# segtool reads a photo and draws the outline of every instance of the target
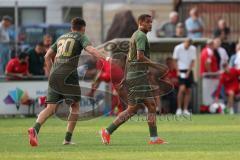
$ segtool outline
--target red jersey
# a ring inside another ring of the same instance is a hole
[[[209,72],[206,69],[205,65],[206,63],[210,63],[211,72],[217,72],[219,70],[218,67],[217,59],[214,54],[212,50],[207,47],[206,47],[202,50],[201,54],[200,67],[200,72],[201,76],[204,72]]]
[[[12,59],[8,62],[8,63],[6,67],[6,71],[10,73],[18,73],[27,74],[28,72],[28,63],[20,63],[19,59],[18,58],[14,58]]]
[[[175,69],[171,69],[173,70],[169,70],[166,76],[165,75],[163,79],[165,79],[171,82],[171,84],[173,84],[176,89],[178,86],[178,79],[177,70]]]
[[[7,63],[6,68],[6,72],[11,73],[18,73],[27,74],[28,72],[28,63],[20,63],[19,59],[18,58],[14,58],[12,59]],[[16,80],[18,80],[22,78],[16,77],[13,78]]]
[[[112,85],[116,85],[120,83],[124,76],[124,73],[122,68],[116,64],[112,63],[107,62],[109,61],[103,60],[102,59],[98,61],[96,66],[98,70],[102,71],[101,72],[99,78],[101,80],[106,82],[110,82],[114,84]]]
[[[238,70],[234,68],[230,68],[229,71],[230,72],[223,72],[220,76],[219,84],[217,89],[216,96],[216,97],[220,97],[219,96],[221,89],[221,87],[224,86],[225,92],[228,93],[230,91],[234,91],[234,92],[236,95],[239,91],[239,82],[238,78],[240,75],[240,70]]]

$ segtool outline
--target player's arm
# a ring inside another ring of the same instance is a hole
[[[142,62],[146,64],[151,67],[155,68],[156,69],[162,69],[159,65],[148,58],[144,55],[144,51],[139,51],[141,50],[137,51],[137,60],[140,62]]]
[[[84,48],[85,50],[86,51],[90,54],[97,58],[98,59],[103,59],[108,61],[110,58],[111,57],[107,57],[99,52],[98,50],[91,45],[88,45]]]
[[[49,75],[53,62],[52,61],[52,57],[56,55],[56,52],[51,48],[49,49],[48,50],[44,58],[45,58],[46,68],[46,74]]]

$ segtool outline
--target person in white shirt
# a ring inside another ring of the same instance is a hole
[[[190,115],[190,111],[189,113],[188,108],[190,102],[191,94],[191,87],[194,80],[193,79],[193,75],[192,68],[194,67],[194,63],[196,59],[196,47],[192,45],[192,40],[189,38],[182,43],[174,47],[173,59],[177,60],[176,61],[177,71],[179,79],[179,88],[177,97],[177,101],[178,107],[176,113],[176,115],[182,115],[180,114]],[[183,111],[182,109],[183,106]]]
[[[8,62],[10,59],[10,52],[9,45],[10,39],[8,30],[11,25],[12,19],[10,16],[4,16],[3,15],[2,20],[0,23],[0,75],[4,74],[5,72],[5,67]]]
[[[234,67],[239,70],[240,68],[240,43],[238,43],[236,47],[236,54],[233,64]]]

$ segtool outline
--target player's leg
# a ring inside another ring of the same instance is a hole
[[[156,103],[154,98],[149,98],[145,100],[144,103],[148,110],[147,117],[147,122],[149,127],[150,139],[149,144],[162,144],[166,143],[166,142],[158,137],[157,129],[156,118]]]
[[[127,109],[119,114],[116,118],[106,129],[102,129],[100,135],[101,133],[102,142],[105,144],[109,144],[110,142],[110,135],[113,134],[114,131],[125,122],[130,118],[137,113],[138,108],[135,104],[134,106],[129,105]]]
[[[39,114],[35,124],[33,127],[28,129],[29,141],[31,146],[37,146],[38,144],[38,138],[37,136],[41,127],[48,118],[55,113],[57,105],[58,104],[47,104],[47,106],[44,110],[39,113],[41,114]]]
[[[191,92],[192,94],[191,89],[190,87],[188,88],[186,88],[185,96],[184,97],[183,110],[183,114],[185,115],[189,115],[192,114],[188,111],[188,107],[191,99]]]
[[[181,115],[182,113],[182,108],[180,107],[182,107],[184,95],[186,90],[186,86],[183,84],[182,83],[179,87],[178,93],[177,96],[177,103],[178,109],[177,107],[176,115]]]
[[[229,90],[231,91],[228,91],[228,97],[227,106],[229,110],[229,114],[234,114],[233,106],[234,104],[234,99],[235,95],[233,90]]]
[[[79,102],[74,102],[70,107],[70,113],[68,119],[67,131],[65,137],[63,144],[65,145],[68,144],[75,144],[71,142],[73,132],[77,123],[79,115]]]
[[[28,129],[28,133],[29,141],[32,146],[37,146],[38,144],[38,140],[37,136],[41,127],[48,118],[56,112],[57,108],[57,101],[58,103],[61,99],[63,97],[59,94],[55,92],[50,88],[48,88],[47,102],[46,100],[47,105],[45,109],[40,112],[36,121],[36,122],[33,127]]]

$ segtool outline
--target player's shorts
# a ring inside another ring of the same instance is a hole
[[[182,78],[179,76],[178,78],[179,82],[179,86],[184,85],[187,87],[185,88],[191,88],[194,81],[193,78],[193,73],[191,70],[189,77],[187,78]],[[185,73],[188,71],[186,70],[180,70],[180,75],[181,73]]]
[[[60,102],[61,100],[65,99],[69,99],[75,102],[79,102],[81,99],[81,90],[79,84],[77,75],[74,75],[70,77],[66,78],[64,77],[67,77],[62,74],[54,74],[54,77],[52,74],[49,78],[49,83],[47,97],[46,103],[56,104]]]
[[[81,96],[65,95],[58,92],[49,87],[48,86],[48,90],[46,102],[48,104],[58,104],[60,102],[62,101],[60,100],[67,99],[71,100],[75,102],[79,102],[81,100]]]
[[[130,78],[132,79],[127,78],[126,82],[129,90],[128,93],[128,104],[134,106],[143,103],[147,99],[154,98],[153,95],[152,89],[149,83],[148,78],[146,75],[141,77],[135,78]]]

